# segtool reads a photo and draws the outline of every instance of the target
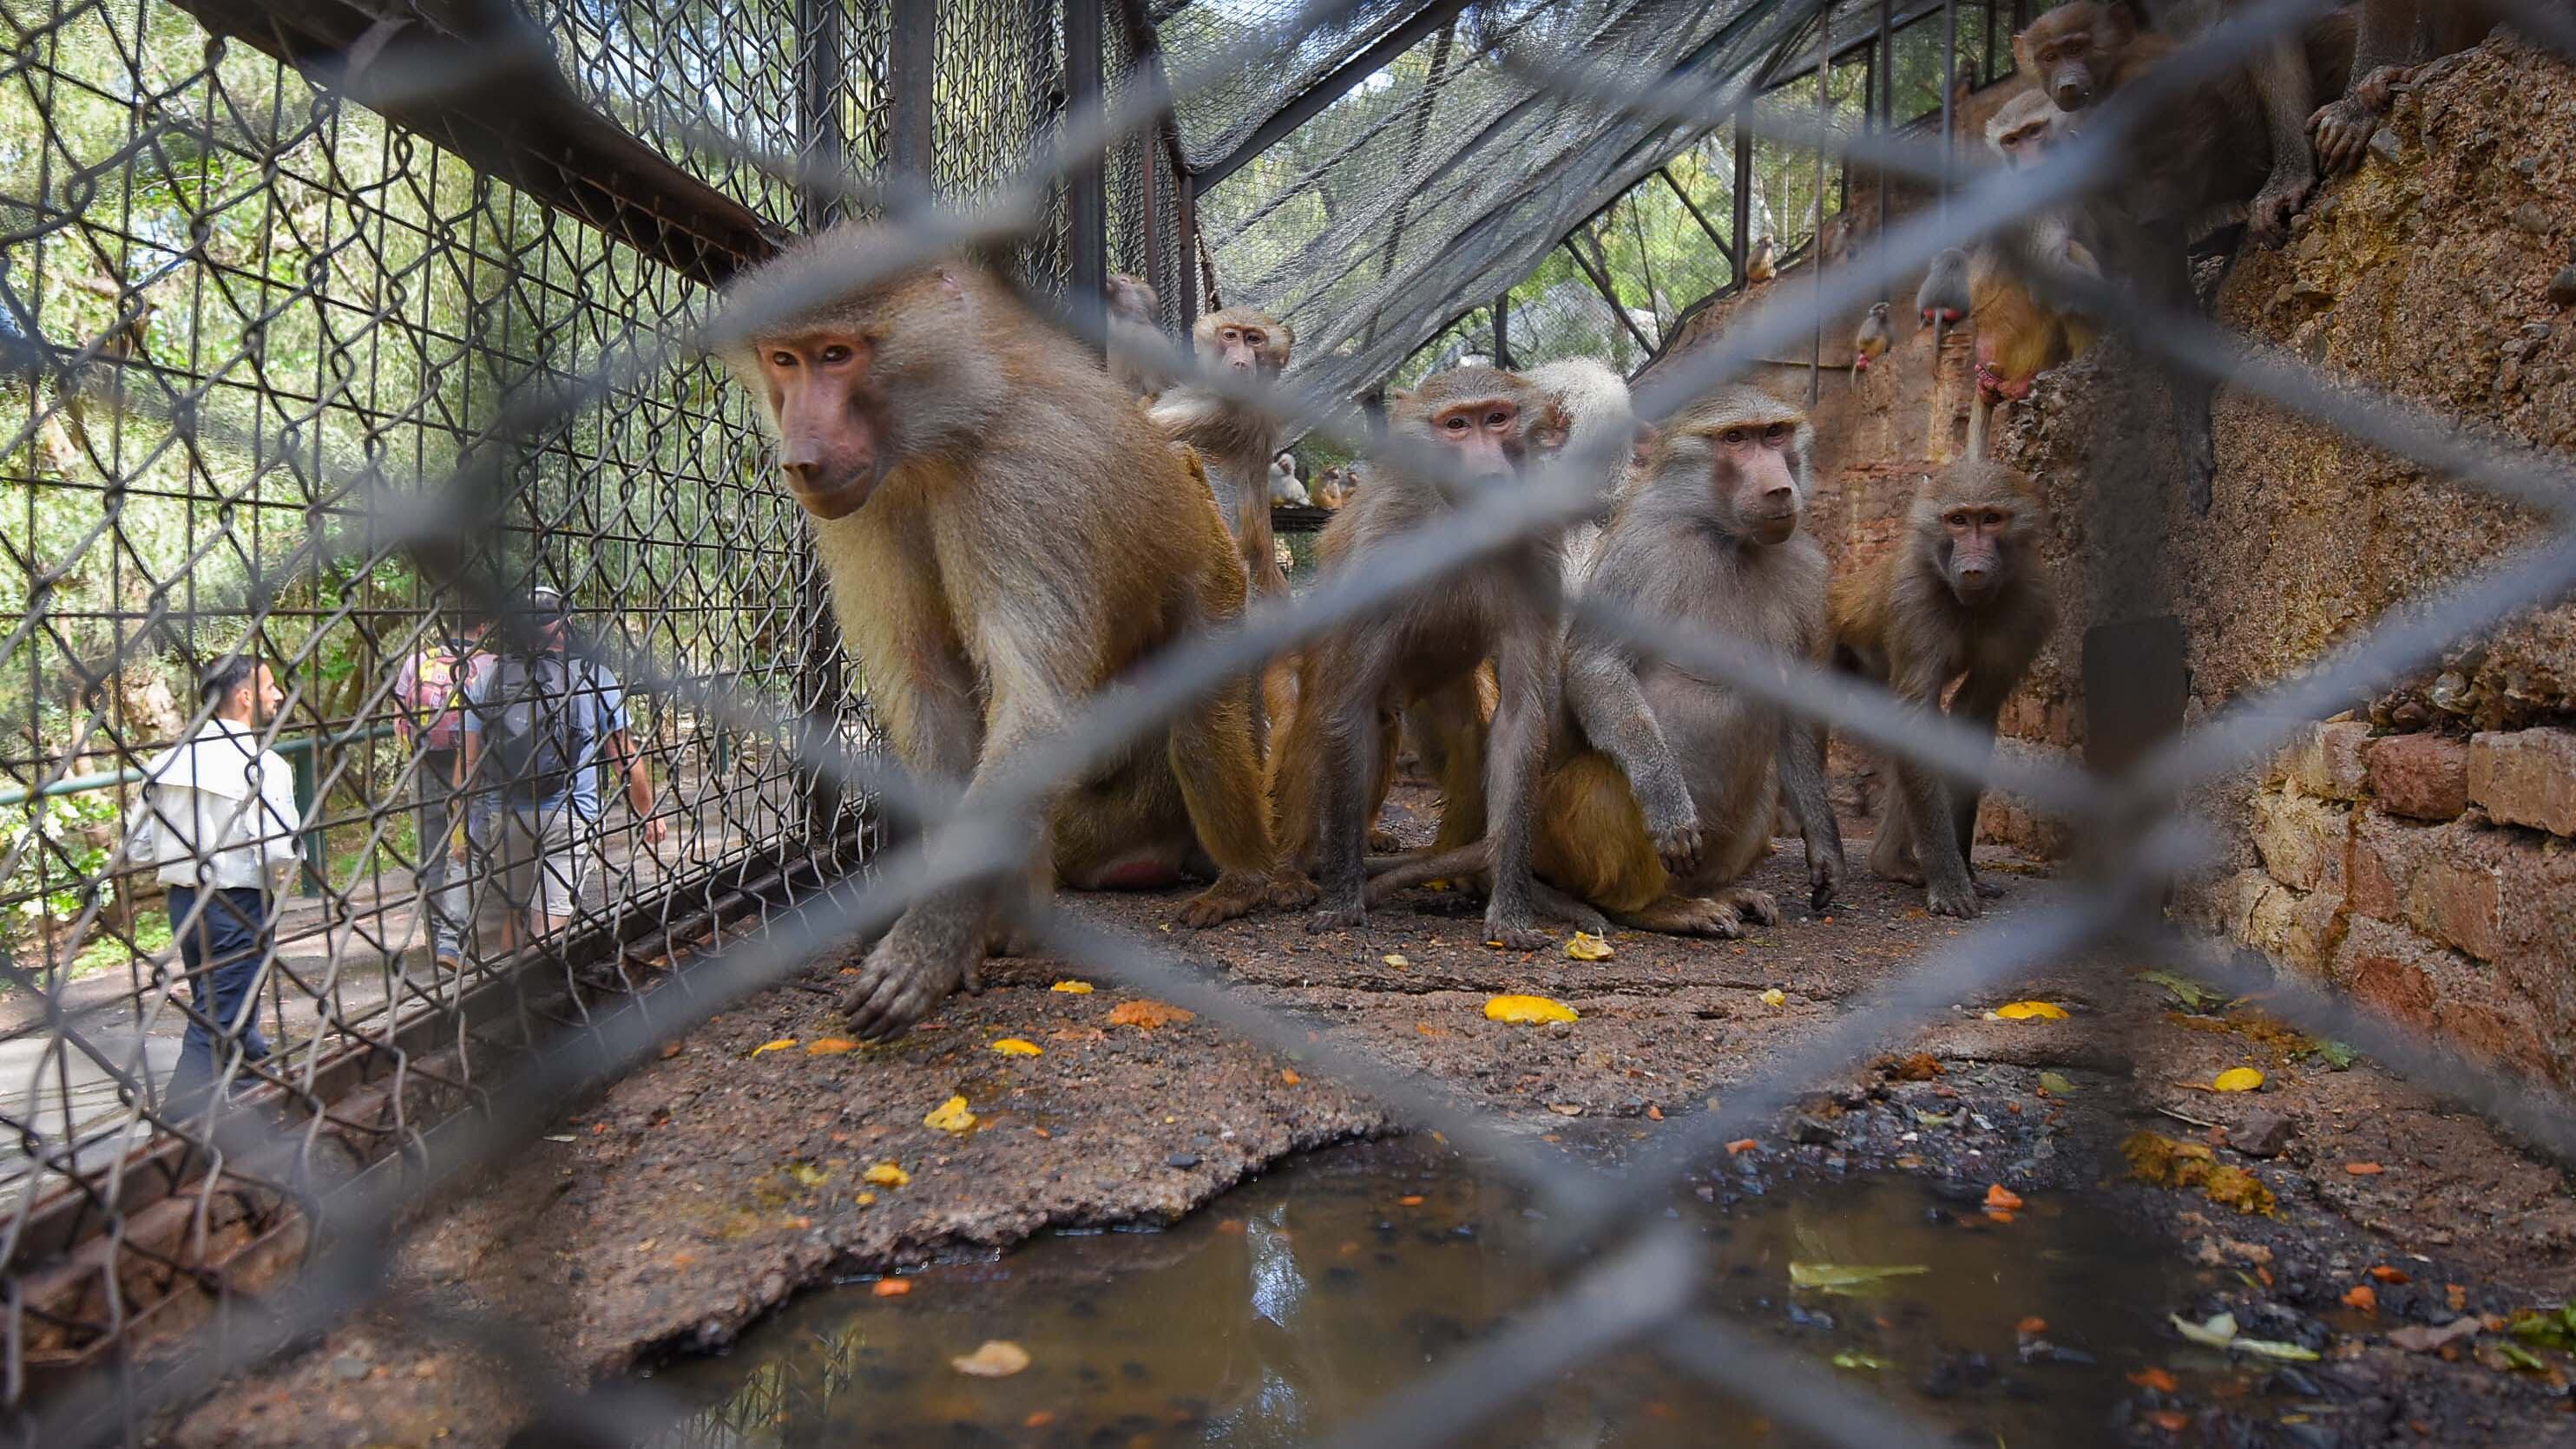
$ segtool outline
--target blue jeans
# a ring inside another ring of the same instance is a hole
[[[255,888],[205,890],[177,885],[168,890],[168,910],[180,949],[195,1012],[186,1030],[179,1060],[168,1085],[168,1095],[177,1102],[204,1095],[213,1085],[218,1065],[216,1038],[239,1045],[244,1061],[257,1061],[269,1055],[269,1046],[254,1024],[254,990],[265,955],[270,922],[267,894]],[[193,924],[188,919],[203,898],[202,912]]]

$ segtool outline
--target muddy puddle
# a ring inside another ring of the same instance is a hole
[[[989,1262],[950,1264],[907,1275],[899,1297],[860,1281],[805,1296],[748,1335],[731,1355],[665,1367],[654,1384],[696,1409],[661,1445],[1287,1445],[1357,1423],[1374,1403],[1534,1309],[1546,1285],[1536,1246],[1542,1229],[1517,1194],[1426,1142],[1407,1139],[1314,1153],[1228,1194],[1170,1231],[1047,1235]],[[1712,1239],[1718,1264],[1705,1300],[1973,1443],[2015,1449],[2111,1441],[2114,1406],[2138,1393],[2126,1376],[2173,1358],[2162,1315],[2185,1294],[2173,1256],[2106,1209],[2034,1196],[2009,1222],[1994,1222],[1973,1193],[1951,1201],[1913,1177],[1863,1177],[1780,1184],[1754,1195],[1724,1172],[1708,1196],[1684,1189],[1673,1209]],[[1478,1436],[1491,1445],[1784,1445],[1802,1442],[1632,1348],[1537,1386]],[[992,1338],[1018,1343],[1031,1366],[1008,1378],[970,1379],[949,1364]],[[1791,1286],[1792,1263],[1833,1288]]]

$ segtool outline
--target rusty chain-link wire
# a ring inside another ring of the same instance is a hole
[[[743,401],[703,355],[720,282],[824,217],[884,216],[883,252],[799,279],[802,303],[974,242],[1010,245],[1030,301],[1079,332],[1077,192],[1099,203],[1105,266],[1153,274],[1176,324],[1198,267],[1169,111],[1309,35],[1377,35],[1386,6],[1300,5],[1211,59],[1166,61],[1131,7],[1107,7],[1097,112],[1073,104],[1061,7],[931,9],[788,0],[722,5],[462,5],[440,19],[233,0],[55,0],[7,8],[28,150],[0,171],[0,342],[6,349],[7,599],[4,909],[37,924],[13,943],[0,1026],[6,1269],[0,1402],[29,1443],[109,1441],[368,1300],[407,1205],[531,1139],[558,1103],[933,892],[1019,870],[1030,808],[1225,680],[1586,511],[1601,459],[1575,457],[1508,489],[1452,477],[1461,505],[1440,531],[1163,654],[1008,769],[981,809],[884,755],[837,648],[812,549]],[[1051,911],[1032,924],[1048,949],[1286,1048],[1478,1152],[1540,1200],[1573,1271],[1527,1322],[1460,1355],[1337,1437],[1348,1444],[1441,1442],[1486,1424],[1520,1385],[1629,1342],[1832,1444],[1931,1443],[1936,1433],[1694,1306],[1705,1248],[1660,1226],[1660,1186],[1937,1010],[2113,940],[2142,940],[2231,985],[2269,974],[2156,925],[2162,889],[2208,857],[2206,836],[2170,812],[2183,791],[2261,757],[2303,721],[2576,583],[2568,468],[2083,277],[2045,278],[2149,350],[2558,520],[2553,539],[2392,616],[2286,684],[2245,697],[2114,777],[1988,752],[1971,731],[1757,646],[1571,600],[1641,649],[2106,834],[2100,882],[1930,951],[1614,1174],[1504,1128],[1390,1062],[1212,984],[1167,943]],[[656,792],[604,805],[565,931],[529,945],[439,951],[444,827],[432,820],[440,751],[394,683],[460,613],[524,637],[533,586],[561,594],[596,695],[612,675]],[[245,1018],[274,1039],[262,1060],[199,1008],[138,904],[153,874],[121,845],[143,763],[209,717],[168,681],[236,651],[279,663],[287,702],[261,738],[295,762],[305,892],[283,912]],[[1882,225],[1811,286],[1775,290],[1704,347],[1666,356],[1637,389],[1640,414],[1660,418],[1958,247],[2073,199],[2156,104],[2330,8],[2325,0],[2266,0],[2194,39],[2034,170],[1976,176],[1939,209]],[[1555,99],[1628,115],[1683,150],[1721,126],[1936,181],[1951,174],[1946,141],[1837,127],[1812,97],[1765,98],[1756,72],[1670,73],[1658,51],[1550,49],[1526,26],[1490,36],[1493,64]],[[2310,990],[2274,988],[2284,1019],[2341,1035],[2572,1164],[2569,1104]],[[223,1315],[139,1366],[117,1356],[196,1281],[263,1250],[297,1262],[255,1319]],[[1375,438],[1347,401],[1291,376],[1275,388],[1202,374],[1338,444],[1446,477],[1446,462]],[[229,1042],[221,1084],[265,1112],[185,1112],[165,1094],[190,1025]],[[1817,21],[1854,36],[1875,23],[1850,1],[1743,0],[1723,16],[1783,48]],[[572,1405],[628,1438],[655,1413],[644,1391]],[[1654,352],[1679,310],[1650,295],[1621,327]],[[880,177],[920,161],[936,206]],[[922,827],[905,845],[880,846],[880,817]]]

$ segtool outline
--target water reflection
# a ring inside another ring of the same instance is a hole
[[[903,1298],[877,1298],[862,1286],[808,1296],[753,1333],[733,1356],[666,1369],[659,1386],[706,1407],[654,1442],[666,1446],[1001,1444],[1270,1446],[1302,1443],[1340,1427],[1543,1297],[1548,1286],[1521,1201],[1419,1145],[1396,1142],[1320,1153],[1239,1190],[1170,1232],[1049,1235],[993,1262],[927,1270]],[[2069,1444],[2101,1440],[2125,1371],[2156,1361],[2154,1328],[2172,1289],[2155,1254],[2123,1225],[2041,1197],[2009,1225],[1935,1198],[1910,1179],[1784,1189],[1730,1213],[1682,1199],[1717,1245],[1722,1271],[1706,1292],[1712,1306],[1777,1330],[1860,1381],[1989,1445]],[[1511,1405],[1479,1437],[1494,1446],[1783,1445],[1797,1440],[1664,1368],[1649,1352],[1598,1361],[1550,1385],[1491,1385]],[[1034,1364],[1008,1380],[965,1379],[947,1363],[991,1337],[1020,1342]],[[1920,1275],[1792,1291],[1790,1262],[1928,1268]],[[2053,1350],[2029,1354],[2035,1317]]]

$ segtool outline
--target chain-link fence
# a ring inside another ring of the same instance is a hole
[[[1494,301],[1555,247],[1647,351],[1717,263],[1631,298],[1584,267],[1655,219],[1604,205],[1720,136],[1801,144],[1935,187],[1953,178],[1943,140],[1851,123],[1842,39],[1883,53],[1889,4],[1192,7],[1164,20],[1168,60],[1134,10],[1020,5],[668,7],[371,11],[251,0],[119,5],[15,3],[5,170],[9,573],[6,896],[12,918],[0,1104],[12,1141],[1,1395],[30,1443],[108,1439],[366,1301],[405,1205],[527,1141],[559,1101],[935,890],[1007,878],[1024,864],[1009,821],[1225,680],[1590,509],[1589,458],[1463,502],[1365,569],[1181,641],[1035,746],[971,809],[877,753],[812,563],[741,398],[696,354],[712,286],[823,216],[882,209],[910,242],[1016,246],[1032,296],[1080,300],[1112,265],[1160,272],[1170,321],[1196,306],[1189,207],[1204,203],[1219,279],[1280,207],[1313,204],[1337,223],[1243,280],[1319,353],[1270,399],[1299,426],[1369,447],[1346,401],[1441,328],[1503,354],[1555,285]],[[1974,732],[1797,661],[1579,599],[1587,620],[1704,676],[2085,824],[2102,844],[2093,885],[1935,949],[1612,1174],[1478,1116],[1395,1066],[1208,983],[1169,945],[1047,910],[1029,924],[1043,946],[1286,1048],[1482,1153],[1536,1197],[1575,1269],[1558,1295],[1387,1403],[1348,1443],[1432,1443],[1465,1434],[1550,1373],[1632,1340],[1827,1443],[1924,1440],[1897,1411],[1692,1305],[1703,1247],[1660,1223],[1662,1184],[1914,1022],[2108,938],[2171,954],[2478,1107],[2551,1155],[2576,1162],[2565,1103],[2165,929],[2153,910],[2201,847],[2172,802],[2396,672],[2576,582],[2576,534],[2558,532],[2106,776],[1989,751]],[[279,707],[242,724],[296,774],[274,831],[304,878],[239,1001],[201,999],[146,904],[162,871],[129,847],[135,787],[164,750],[210,726],[194,671],[251,654],[278,666]],[[551,933],[467,931],[441,959],[439,857],[488,898],[511,868],[429,820],[476,811],[473,771],[440,772],[415,680],[474,618],[491,617],[496,672],[559,656],[592,721],[558,762],[597,799],[539,852],[565,869],[537,885]],[[2032,170],[1983,175],[1655,369],[1637,403],[1659,417],[1961,246],[2073,199],[2153,106],[2325,10],[2324,0],[2242,5]],[[2080,274],[2035,278],[2163,355],[2564,523],[2566,464],[2343,384]],[[1281,119],[1380,179],[1365,197],[1296,182],[1228,199],[1216,167]],[[1359,106],[1296,116],[1303,87],[1240,104],[1242,137],[1188,119],[1227,88],[1333,74],[1367,59],[1391,77]],[[168,1091],[195,1051],[203,1085],[280,1111],[190,1116]],[[1829,217],[1814,154],[1763,184]],[[1944,25],[1995,31],[1994,7],[1908,5]],[[1492,185],[1421,189],[1431,164],[1478,168]],[[911,819],[921,838],[876,849],[876,808]],[[261,1316],[208,1312],[227,1291],[258,1287]],[[588,1401],[603,1434],[630,1433],[612,1393]],[[2531,7],[2524,23],[2563,46],[2564,17]],[[1754,193],[1732,166],[1733,240]]]
[[[907,143],[942,193],[971,194],[1021,157],[1064,108],[1063,16],[1054,7],[773,4],[463,6],[375,15],[350,6],[12,4],[0,165],[0,325],[12,347],[0,416],[7,509],[0,656],[0,930],[0,1188],[8,1267],[6,1400],[13,1404],[206,1307],[197,1290],[304,1239],[311,1171],[341,1175],[408,1150],[524,1050],[851,869],[873,844],[870,814],[797,759],[797,731],[871,753],[799,511],[769,486],[762,435],[719,367],[659,351],[709,316],[715,285],[804,226],[859,206],[803,172],[862,174]],[[279,803],[225,818],[293,877],[247,970],[188,976],[196,945],[218,955],[233,938],[222,882],[183,881],[149,846],[144,782],[205,761],[186,741],[218,729],[200,674],[235,656],[268,662],[280,697],[245,726]],[[495,697],[551,652],[583,705],[565,837],[515,854],[490,820],[526,785],[474,768],[472,685]],[[320,1124],[306,1160],[267,1172],[212,1148],[194,1111],[209,1089]],[[437,506],[435,480],[467,473],[482,490],[468,555],[431,559],[384,534],[384,510]],[[1114,217],[1119,254],[1177,274],[1177,196],[1165,151],[1159,191],[1130,181]],[[1026,245],[1029,279],[1062,286],[1067,222]],[[505,596],[470,600],[452,581],[469,571]]]

